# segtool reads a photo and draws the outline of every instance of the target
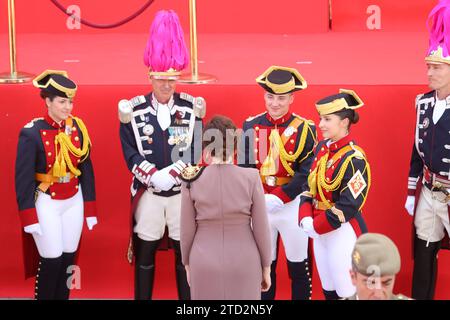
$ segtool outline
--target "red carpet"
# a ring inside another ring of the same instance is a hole
[[[370,231],[383,233],[392,238],[399,247],[402,257],[402,270],[398,276],[395,291],[410,294],[412,267],[410,252],[411,219],[403,208],[406,192],[409,161],[413,137],[415,95],[427,91],[424,58],[428,40],[422,22],[405,19],[409,28],[400,28],[398,24],[387,24],[389,32],[380,31],[366,32],[356,18],[358,11],[344,11],[336,6],[335,27],[347,32],[326,32],[327,16],[321,8],[326,1],[319,1],[302,11],[305,1],[288,0],[292,8],[291,17],[298,13],[316,22],[298,20],[301,26],[310,25],[310,29],[294,28],[290,19],[269,29],[270,6],[250,6],[244,1],[234,26],[228,28],[208,17],[199,36],[200,71],[216,75],[219,81],[213,85],[191,86],[178,86],[178,90],[205,97],[208,105],[207,118],[217,113],[229,115],[240,126],[248,116],[264,111],[263,92],[255,83],[254,79],[269,66],[275,64],[297,67],[308,82],[309,87],[296,95],[293,111],[318,123],[314,102],[342,87],[356,90],[367,105],[360,112],[361,122],[352,129],[356,139],[365,150],[372,168],[373,183],[364,213]],[[73,298],[133,298],[133,271],[124,258],[128,242],[128,209],[130,177],[122,157],[118,132],[117,101],[150,91],[142,58],[148,27],[156,7],[122,29],[103,33],[84,28],[80,31],[69,32],[62,26],[64,22],[47,1],[30,2],[31,10],[18,21],[18,38],[19,70],[38,73],[47,68],[67,70],[79,86],[74,113],[85,120],[93,142],[92,154],[97,184],[99,223],[92,232],[84,231],[80,261],[82,289],[73,293]],[[32,297],[34,280],[23,281],[19,222],[14,191],[14,162],[19,129],[33,118],[42,116],[45,108],[36,88],[28,85],[0,85],[0,145],[3,155],[0,159],[1,178],[0,197],[4,207],[0,233],[1,252],[0,265],[0,297]],[[159,299],[176,299],[173,252],[158,252],[154,298]],[[439,276],[436,299],[450,299],[450,253],[441,250]],[[277,299],[289,299],[290,293],[286,265],[280,262]],[[3,24],[0,28],[0,71],[8,70],[7,37]],[[33,28],[30,16],[39,8],[59,27],[54,30],[50,21]],[[115,21],[133,11],[121,12],[117,5],[114,12],[104,17],[104,21]],[[313,299],[322,299],[317,271],[313,283]],[[416,20],[425,6],[422,1],[414,1],[419,9],[409,14]],[[88,11],[83,18],[94,20],[98,11]],[[222,23],[230,7],[226,7],[223,15],[214,13]],[[143,1],[129,1],[131,8],[142,6]],[[24,12],[23,1],[17,1],[18,11]],[[347,14],[352,17],[353,25],[343,21]],[[4,22],[4,10],[0,10],[0,21]],[[156,1],[160,8],[169,1]],[[208,6],[207,1],[199,0],[198,5]],[[389,10],[387,21],[395,21]],[[88,1],[77,1],[85,6]],[[182,15],[182,21],[186,22],[186,15]],[[247,11],[248,22],[243,18]],[[365,9],[356,5],[355,10]],[[239,1],[228,1],[232,5]]]

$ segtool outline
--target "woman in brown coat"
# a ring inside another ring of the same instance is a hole
[[[267,291],[270,286],[270,235],[265,206],[264,194],[258,170],[239,167],[233,164],[236,144],[235,126],[229,118],[216,115],[205,127],[205,134],[214,137],[214,142],[205,147],[205,158],[210,159],[208,167],[188,167],[183,174],[181,219],[180,223],[182,259],[187,271],[192,299],[207,299],[260,300],[261,291]]]

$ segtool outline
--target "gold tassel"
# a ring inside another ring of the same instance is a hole
[[[269,176],[274,175],[278,172],[277,168],[279,156],[279,152],[278,143],[280,137],[279,134],[278,129],[273,129],[269,137],[270,145],[270,149],[266,158],[263,162],[260,169],[260,174],[263,176]]]
[[[315,197],[317,193],[317,168],[309,174],[308,179],[309,192],[311,193],[312,198],[316,198]]]
[[[58,177],[60,177],[60,165],[57,159],[56,159],[53,165],[53,176]]]
[[[62,154],[62,150],[60,148],[60,151],[56,154],[55,161],[53,168],[53,176],[58,177],[64,177],[66,174],[66,164],[64,158]]]
[[[78,124],[83,138],[83,145],[81,149],[74,146],[71,141],[71,137],[65,134],[65,132],[60,132],[55,138],[55,161],[53,167],[53,176],[58,177],[65,177],[67,174],[67,168],[76,176],[81,175],[81,171],[74,166],[70,157],[69,152],[77,158],[84,160],[88,157],[89,153],[90,145],[90,139],[86,128],[84,124],[81,119],[74,117]],[[70,117],[66,123],[69,124],[71,119]],[[58,150],[58,145],[60,146],[59,151]],[[70,124],[69,127],[73,127]]]
[[[60,173],[60,177],[65,177],[67,173],[66,167],[66,162],[62,154],[62,151],[61,153],[61,157],[60,155],[61,160]]]
[[[60,159],[61,155],[58,151],[58,140],[56,136],[55,139],[55,161],[53,165],[53,176],[58,177],[60,177],[61,168],[60,165]]]

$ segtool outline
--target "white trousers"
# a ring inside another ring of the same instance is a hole
[[[444,238],[444,228],[450,234],[449,216],[447,203],[443,202],[445,197],[444,193],[440,192],[433,192],[424,186],[422,188],[415,215],[414,223],[416,228],[416,233],[419,239],[432,242],[438,242]]]
[[[163,237],[166,224],[168,227],[169,233],[169,237],[174,240],[180,241],[180,225],[181,203],[181,194],[177,194],[169,197],[164,197],[155,195],[149,190],[148,190],[142,194],[136,209],[135,216],[136,224],[134,228],[134,231],[140,239],[147,241],[155,241],[160,239]]]
[[[83,215],[84,209],[82,193],[80,187],[77,193],[71,198],[63,200],[55,200],[45,193],[40,192],[38,196],[35,204],[42,235],[32,234],[37,247],[40,256],[44,258],[56,258],[62,255],[63,252],[72,253],[77,250],[83,226]]]
[[[285,204],[282,210],[275,213],[268,214],[268,218],[270,229],[272,254],[271,252],[272,261],[276,260],[277,245],[278,232],[281,236],[285,250],[285,254],[288,260],[292,262],[300,262],[306,259],[308,255],[308,237],[298,225],[298,211],[300,198],[298,195],[294,200]]]
[[[341,227],[328,233],[321,235],[313,241],[314,245],[314,253],[316,264],[323,289],[329,291],[336,291],[340,297],[348,297],[353,295],[356,290],[352,283],[349,272],[351,268],[351,256],[357,237],[351,225],[348,222],[341,225]]]

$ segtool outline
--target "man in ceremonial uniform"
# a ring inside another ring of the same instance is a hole
[[[291,112],[290,107],[294,100],[294,92],[307,88],[307,83],[296,69],[276,66],[272,66],[256,79],[257,83],[265,89],[264,98],[267,111],[261,114],[247,119],[243,125],[244,137],[242,141],[244,145],[238,161],[244,162],[244,166],[254,167],[259,169],[265,192],[266,205],[271,231],[272,253],[272,260],[271,271],[272,285],[270,290],[262,295],[262,299],[274,299],[276,291],[276,271],[278,251],[278,238],[280,234],[285,248],[289,275],[291,280],[292,300],[309,299],[311,295],[311,280],[308,259],[308,237],[298,226],[297,217],[299,201],[302,185],[306,182],[313,156],[313,149],[317,141],[316,129],[314,123]]]
[[[18,207],[23,229],[23,242],[26,278],[36,275],[35,298],[49,300],[57,299],[64,300],[69,299],[69,289],[68,278],[72,273],[68,268],[74,264],[81,235],[84,217],[90,231],[97,223],[96,210],[94,174],[90,156],[91,142],[86,127],[81,119],[72,115],[73,103],[77,88],[76,84],[68,78],[67,71],[47,70],[33,80],[33,85],[41,90],[40,95],[45,102],[46,108],[45,116],[31,121],[20,131],[15,170],[15,184]]]
[[[437,274],[437,254],[441,247],[449,249],[450,245],[448,236],[450,232],[449,218],[450,190],[450,47],[450,6],[448,1],[441,1],[432,11],[429,16],[430,34],[430,45],[426,59],[428,70],[427,74],[431,91],[417,96],[416,101],[416,117],[415,140],[410,165],[408,184],[408,194],[405,207],[410,215],[414,217],[414,264],[412,294],[413,299],[433,299]]]
[[[398,249],[391,239],[381,234],[371,233],[367,233],[360,236],[357,240],[354,247],[352,255],[352,270],[350,270],[350,274],[353,284],[356,288],[356,293],[352,296],[343,300],[408,300],[409,298],[401,294],[395,295],[393,291],[396,275],[400,271],[401,263],[400,255]]]
[[[133,237],[130,243],[129,258],[130,264],[134,253],[136,258],[135,265],[135,299],[143,300],[151,299],[155,269],[155,255],[167,226],[168,236],[175,251],[175,261],[176,279],[179,298],[185,300],[190,298],[190,292],[184,267],[181,261],[179,224],[181,199],[179,175],[187,163],[195,163],[201,154],[201,119],[205,114],[205,102],[203,98],[195,98],[188,94],[175,92],[177,78],[188,63],[188,56],[177,14],[172,11],[159,11],[156,16],[151,28],[151,34],[145,52],[144,60],[149,70],[149,74],[153,89],[151,93],[119,102],[120,134],[123,153],[128,168],[133,175],[131,188],[132,200],[132,227]]]

